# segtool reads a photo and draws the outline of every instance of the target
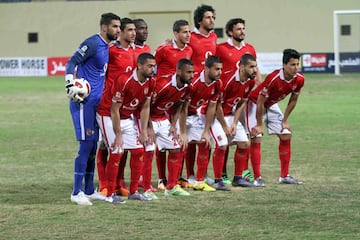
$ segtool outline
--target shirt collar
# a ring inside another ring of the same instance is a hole
[[[200,32],[198,28],[197,30],[196,26],[192,31],[193,33],[204,36],[205,37],[209,37],[210,35],[213,31],[214,30],[208,31],[210,32],[206,35]]]
[[[235,46],[231,38],[228,38],[227,43],[231,46],[236,47],[234,48],[241,49],[243,46],[244,48],[246,44],[243,40],[240,44],[242,46],[239,47]]]
[[[174,39],[172,40],[173,44],[172,43],[173,47],[173,48],[181,50],[185,49],[187,46],[187,44],[185,44],[183,48],[179,48],[176,43]]]

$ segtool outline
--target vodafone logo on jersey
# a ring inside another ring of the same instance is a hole
[[[302,57],[302,63],[303,67],[323,67],[327,66],[327,55],[325,54],[304,54]]]
[[[53,76],[64,75],[65,73],[65,68],[66,64],[69,59],[69,57],[49,57],[47,61],[48,67],[48,76]]]

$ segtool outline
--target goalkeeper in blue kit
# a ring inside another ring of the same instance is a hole
[[[83,41],[70,59],[66,65],[65,86],[67,94],[70,100],[69,106],[76,137],[79,144],[78,152],[74,162],[74,180],[73,189],[71,195],[71,201],[81,205],[92,205],[91,200],[107,200],[106,197],[95,191],[94,186],[95,157],[99,135],[98,127],[96,124],[96,110],[100,100],[104,84],[104,79],[107,68],[108,60],[108,48],[110,42],[117,39],[120,31],[120,17],[112,13],[106,13],[101,15],[100,24],[100,33],[92,35]],[[74,85],[76,78],[82,78],[88,81],[91,87],[91,93],[84,99],[80,93],[81,89]]]

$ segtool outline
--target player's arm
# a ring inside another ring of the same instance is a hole
[[[87,60],[89,58],[95,55],[97,50],[97,43],[90,38],[81,43],[79,47],[67,63],[65,67],[65,87],[68,97],[72,99],[77,99],[78,89],[78,88],[74,86],[74,80],[75,76],[74,75],[76,67]]]
[[[153,139],[148,139],[148,136],[147,131],[144,130],[147,129],[149,123],[150,117],[149,118],[150,112],[150,98],[146,98],[143,103],[140,113],[140,119],[141,129],[140,133],[139,138],[140,143],[145,144],[151,144],[153,141]]]
[[[237,128],[237,124],[240,120],[241,115],[245,107],[245,103],[248,101],[245,99],[241,99],[238,103],[236,107],[236,109],[234,113],[234,117],[233,122],[230,128],[233,135],[235,135]]]
[[[267,98],[264,95],[260,94],[259,95],[257,101],[256,118],[257,123],[255,127],[251,129],[251,135],[252,137],[256,137],[260,134],[263,134],[262,121],[262,119],[265,107],[265,103]]]
[[[180,135],[180,144],[182,145],[182,149],[185,150],[187,147],[187,140],[186,125],[186,121],[188,114],[188,107],[190,103],[189,101],[185,101],[183,105],[182,106],[181,111],[179,117]]]
[[[206,147],[211,147],[210,133],[210,129],[211,125],[214,120],[216,112],[217,101],[209,101],[205,119],[205,125],[204,130],[200,139],[206,142]]]
[[[220,100],[217,102],[216,109],[216,116],[222,127],[225,133],[228,137],[231,136],[231,131],[224,117],[224,114],[221,101]]]
[[[120,152],[121,150],[123,145],[123,141],[122,136],[120,122],[120,111],[119,111],[122,105],[122,103],[120,102],[112,102],[111,109],[110,108],[111,113],[111,117],[113,128],[115,134],[115,138],[114,143],[112,143],[111,147],[114,151],[114,149],[119,149]]]
[[[174,104],[171,119],[171,125],[169,131],[169,135],[173,135],[174,136],[177,141],[178,139],[178,135],[176,127],[176,124],[180,117],[180,115],[182,108],[184,102],[183,101],[179,101]]]
[[[288,118],[295,107],[297,103],[298,97],[300,95],[293,93],[292,93],[289,99],[289,101],[285,110],[284,116],[282,122],[282,129],[286,129],[291,130],[290,125],[288,123]]]

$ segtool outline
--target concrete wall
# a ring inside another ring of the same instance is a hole
[[[240,17],[246,19],[246,40],[254,45],[258,52],[281,52],[284,48],[291,47],[301,52],[333,52],[333,10],[342,10],[360,9],[360,0],[273,0],[269,1],[263,0],[246,1],[242,0],[124,0],[116,1],[65,2],[61,1],[0,4],[0,30],[1,34],[0,57],[30,56],[67,56],[72,54],[80,42],[90,35],[99,31],[99,19],[101,14],[105,12],[113,12],[122,17],[143,17],[148,22],[150,34],[148,42],[153,49],[167,38],[173,37],[172,26],[174,20],[184,18],[190,21],[192,27],[193,25],[192,12],[201,3],[212,5],[216,10],[216,28],[223,28],[229,18]],[[360,51],[360,15],[340,16],[339,20],[340,24],[351,25],[352,36],[342,36],[340,40],[340,50],[345,51]],[[27,43],[28,32],[38,32],[39,39],[38,43]],[[219,38],[219,42],[226,41],[226,33],[223,38]]]

